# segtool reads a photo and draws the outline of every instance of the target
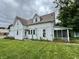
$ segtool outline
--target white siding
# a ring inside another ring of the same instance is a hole
[[[53,39],[53,32],[54,28],[53,30],[54,23],[43,23],[41,24],[31,25],[27,27],[28,26],[23,26],[19,20],[15,22],[17,23],[12,27],[9,29],[11,30],[9,34],[9,35],[14,37],[16,39],[20,39],[21,40],[25,38],[32,39],[40,39],[38,40],[43,39],[52,41]],[[33,34],[28,34],[28,30],[26,36],[25,35],[25,29],[31,30],[35,30],[35,35]],[[46,37],[43,37],[43,29],[45,29],[46,33]],[[17,36],[17,32],[18,30],[18,34]],[[17,24],[18,22],[18,26]]]
[[[33,23],[36,23],[39,22],[40,20],[39,16],[37,16],[33,18]],[[36,18],[37,18],[37,22],[36,22]]]
[[[44,23],[42,24],[32,25],[27,28],[31,30],[35,29],[36,33],[35,35],[28,35],[29,40],[30,39],[34,38],[32,39],[40,39],[40,38],[48,40],[46,39],[51,40],[53,39],[53,31],[52,33],[53,28],[52,30],[53,26],[52,25],[54,24],[50,23]],[[46,31],[46,37],[43,37],[43,29],[47,30]]]
[[[18,20],[13,27],[10,28],[10,31],[9,36],[11,36],[15,38],[16,39],[23,39],[23,34],[24,36],[23,31],[23,27],[20,21]],[[17,32],[18,30],[18,34],[17,36]],[[18,26],[17,24],[18,22]]]

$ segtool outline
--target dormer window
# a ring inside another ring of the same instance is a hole
[[[18,34],[18,29],[17,31],[17,36]]]
[[[35,16],[33,18],[33,23],[41,22],[40,21],[40,15],[39,17],[36,13]]]

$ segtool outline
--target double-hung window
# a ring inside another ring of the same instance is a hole
[[[35,35],[35,30],[33,30],[33,35]]]
[[[43,37],[46,37],[46,31],[47,30],[43,29]]]
[[[18,34],[18,29],[17,31],[17,36]]]

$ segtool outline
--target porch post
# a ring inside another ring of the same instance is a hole
[[[67,37],[68,43],[70,41],[69,32],[68,28],[67,30]]]

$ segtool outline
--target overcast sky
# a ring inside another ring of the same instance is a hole
[[[13,22],[15,17],[18,16],[19,16],[23,17],[27,19],[32,18],[35,13],[39,14],[37,15],[42,15],[50,13],[54,11],[55,11],[55,3],[54,5],[53,0],[0,0],[0,26],[5,26],[5,27],[12,23]]]

